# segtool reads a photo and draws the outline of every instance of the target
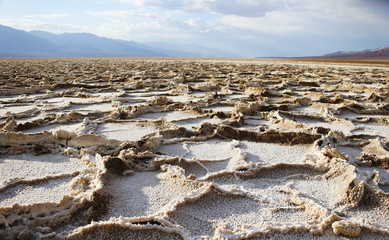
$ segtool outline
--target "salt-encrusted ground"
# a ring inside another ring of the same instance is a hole
[[[264,238],[311,239],[331,239],[355,237],[374,239],[388,239],[389,232],[389,68],[364,65],[324,65],[268,60],[240,60],[174,59],[60,59],[0,60],[0,239],[260,239]]]

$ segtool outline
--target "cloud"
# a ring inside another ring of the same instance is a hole
[[[55,14],[50,14],[34,15],[28,15],[25,17],[30,18],[64,18],[70,16],[71,16],[71,14],[63,13],[53,13]]]
[[[133,18],[155,19],[161,17],[156,14],[148,12],[123,10],[121,11],[103,11],[101,12],[85,11],[85,13],[91,16],[98,17],[103,17],[109,19],[115,19],[120,18],[124,19]]]
[[[227,15],[232,15],[246,17],[263,17],[268,13],[274,11],[278,9],[282,6],[281,4],[271,0],[258,1],[252,0],[218,0],[214,1],[209,1],[207,5],[208,9],[213,12],[220,14]]]
[[[70,19],[66,13],[32,15],[19,19],[0,19],[0,23],[24,30],[42,30],[55,33],[70,32],[88,32],[103,36],[112,38],[144,42],[161,41],[191,43],[232,51],[247,56],[288,56],[320,54],[340,50],[356,50],[379,47],[381,43],[387,44],[389,37],[389,32],[385,30],[389,21],[389,1],[379,0],[179,0],[103,0],[97,8],[80,8],[78,12],[74,12]],[[115,6],[114,1],[122,3]]]
[[[279,1],[271,0],[264,0],[260,1],[254,0],[181,0],[183,1],[175,0],[117,0],[123,2],[132,3],[138,6],[151,7],[168,10],[177,10],[189,12],[196,12],[207,11],[212,12],[217,14],[221,14],[252,17],[258,17],[263,16],[267,13],[275,10],[283,6],[282,3],[284,0]]]
[[[207,6],[203,4],[204,0],[181,0],[183,1],[175,0],[117,0],[120,2],[124,2],[134,4],[138,6],[154,7],[162,9],[171,10],[179,10],[192,12],[193,11],[200,11],[205,10],[206,7]]]
[[[113,38],[147,42],[156,40],[157,39],[176,39],[191,38],[195,37],[196,33],[207,31],[207,24],[199,18],[186,18],[181,16],[173,15],[163,12],[154,12],[139,10],[124,10],[120,11],[84,12],[87,14],[96,17],[103,18],[106,20],[104,24],[97,26],[92,33]]]
[[[389,39],[389,34],[384,29],[388,19],[387,14],[377,14],[380,7],[385,9],[386,1],[374,0],[369,1],[363,0],[259,0],[128,0],[115,0],[127,3],[130,11],[104,12],[89,13],[97,17],[104,18],[109,21],[102,26],[95,29],[95,33],[112,37],[140,41],[149,41],[160,40],[196,43],[211,47],[222,48],[226,50],[233,50],[246,56],[287,56],[323,54],[337,50],[356,50],[370,47],[359,47],[368,42],[372,45],[379,44],[376,39]],[[369,6],[371,2],[375,2],[375,6]]]
[[[73,32],[90,32],[94,30],[90,27],[71,24],[62,24],[49,22],[33,19],[0,19],[0,24],[27,31],[37,30],[46,31],[54,33]]]
[[[276,11],[291,11],[302,14],[313,11],[318,13],[325,14],[327,11],[340,13],[355,9],[358,9],[364,12],[377,13],[382,13],[388,16],[389,8],[389,1],[385,0],[308,0],[116,0],[120,2],[128,3],[147,8],[155,8],[170,11],[181,11],[189,13],[194,12],[209,12],[222,15],[230,15],[244,17],[263,17],[267,14]]]
[[[147,37],[148,35],[150,39],[157,38],[167,38],[170,36],[176,38],[194,38],[196,34],[210,33],[211,27],[202,17],[194,17],[183,15],[172,14],[164,12],[150,12],[141,10],[135,11],[122,10],[122,11],[85,12],[89,15],[106,19],[104,30],[113,34],[116,38],[132,36],[132,39],[141,40],[145,40],[142,36]],[[110,27],[113,30],[109,30]]]

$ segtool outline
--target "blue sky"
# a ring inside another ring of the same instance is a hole
[[[64,1],[54,0],[0,0],[0,24],[23,30],[41,30],[54,33],[73,32],[87,32],[110,38],[129,40],[145,43],[163,41],[178,43],[196,44],[235,53],[245,57],[268,56],[296,56],[319,55],[340,50],[360,50],[385,46],[389,46],[389,0],[180,0],[68,0]]]

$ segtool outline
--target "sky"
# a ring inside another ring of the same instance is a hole
[[[41,30],[59,34],[65,32],[86,32],[109,38],[136,41],[141,43],[166,42],[181,44],[194,44],[215,48],[244,57],[275,57],[310,56],[321,55],[341,50],[346,51],[371,49],[389,45],[389,0],[180,0],[26,0],[0,0],[0,24],[27,31]]]

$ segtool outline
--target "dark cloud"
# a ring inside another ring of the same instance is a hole
[[[389,0],[350,0],[348,1],[350,5],[365,11],[368,12],[375,14],[379,14],[385,17],[388,17],[389,19]]]

